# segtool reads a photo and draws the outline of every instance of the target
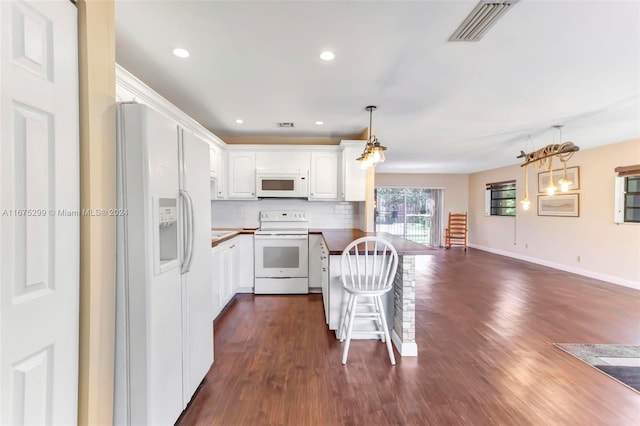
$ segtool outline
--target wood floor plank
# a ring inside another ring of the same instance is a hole
[[[237,295],[215,325],[215,362],[196,396],[177,424],[184,425],[468,425],[636,425],[640,407],[640,395],[552,346],[553,342],[640,344],[640,291],[472,249],[467,251],[452,249],[418,259],[416,274],[416,339],[419,350],[418,358],[398,357],[396,367],[389,366],[385,345],[378,341],[353,341],[347,366],[340,364],[342,347],[325,325],[321,295],[269,296]]]

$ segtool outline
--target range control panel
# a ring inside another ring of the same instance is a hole
[[[307,222],[307,215],[305,211],[297,211],[262,211],[260,214],[260,222]]]

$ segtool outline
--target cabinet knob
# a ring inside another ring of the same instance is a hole
[[[315,194],[313,193],[309,194],[312,196]]]
[[[251,196],[254,196],[254,193],[251,193]]]

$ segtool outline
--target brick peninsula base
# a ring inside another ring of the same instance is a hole
[[[416,327],[415,314],[415,255],[399,255],[398,268],[394,281],[393,293],[394,295],[393,328],[391,331],[391,337],[399,353],[403,356],[417,356],[417,346],[415,338]]]

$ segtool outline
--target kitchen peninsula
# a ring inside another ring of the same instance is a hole
[[[387,233],[373,232],[366,232],[356,229],[323,229],[321,230],[310,230],[311,235],[321,233],[329,255],[329,262],[327,288],[323,288],[323,299],[325,306],[326,321],[331,330],[337,330],[347,297],[342,288],[341,280],[340,259],[342,252],[351,241],[366,236],[377,236],[383,238],[393,244],[399,256],[393,291],[388,294],[385,309],[387,313],[388,324],[393,324],[390,331],[393,342],[401,356],[417,356],[417,346],[415,338],[415,256],[438,254],[438,250]]]

